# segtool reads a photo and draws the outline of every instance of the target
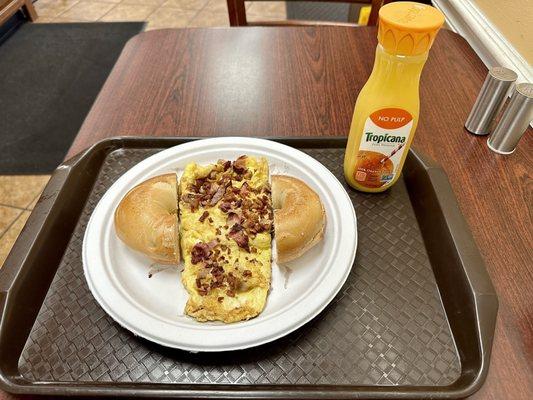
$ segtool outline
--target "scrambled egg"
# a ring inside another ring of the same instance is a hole
[[[187,165],[180,181],[179,190],[180,234],[181,248],[185,266],[182,275],[182,281],[190,296],[184,313],[201,321],[219,320],[227,323],[250,319],[256,316],[264,309],[271,280],[271,246],[272,210],[267,159],[242,156],[233,162],[221,160],[216,164],[204,166],[193,163]]]

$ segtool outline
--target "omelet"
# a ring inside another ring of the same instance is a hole
[[[271,280],[271,248],[273,216],[267,159],[242,156],[234,161],[220,160],[215,164],[202,166],[195,163],[187,164],[179,184],[180,241],[184,265],[182,281],[189,295],[185,313],[199,321],[221,321],[229,323],[250,319],[261,313],[265,306]]]

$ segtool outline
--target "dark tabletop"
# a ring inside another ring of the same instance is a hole
[[[260,136],[344,136],[348,133],[356,97],[371,71],[376,43],[375,28],[325,27],[194,29],[152,31],[140,34],[128,43],[91,110],[69,152],[69,157],[103,138],[120,135],[163,136],[212,136],[235,135]],[[532,135],[528,132],[513,155],[505,157],[492,153],[486,145],[486,138],[470,135],[462,127],[486,75],[486,68],[464,39],[444,29],[439,34],[423,74],[421,85],[421,112],[414,147],[432,157],[445,169],[498,293],[500,305],[489,375],[485,384],[473,399],[533,399],[532,367],[533,351],[533,247],[531,210],[533,186],[529,172],[532,164]]]

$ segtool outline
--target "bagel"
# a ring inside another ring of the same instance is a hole
[[[114,214],[115,229],[118,236],[126,245],[146,255],[157,263],[174,265],[179,263],[180,257],[177,203],[177,176],[172,173],[154,177],[141,183],[129,191],[120,202]],[[318,195],[306,184],[297,178],[281,175],[273,175],[271,179],[272,191],[272,203],[274,210],[274,228],[278,262],[283,263],[298,258],[323,238],[326,220],[324,208]]]
[[[151,178],[141,183],[129,191],[120,202],[114,214],[115,229],[118,236],[126,245],[146,255],[159,264],[178,264],[180,257],[178,234],[177,189],[177,177],[173,172]]]
[[[273,175],[271,180],[272,188],[272,202],[274,210],[274,228],[278,262],[283,263],[298,258],[321,240],[324,234],[326,219],[323,205],[318,195],[305,183],[297,178],[281,175]]]

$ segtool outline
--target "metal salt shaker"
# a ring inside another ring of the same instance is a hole
[[[507,97],[509,90],[517,78],[517,74],[513,71],[504,67],[491,67],[472,110],[465,124],[465,128],[470,132],[477,135],[485,135],[489,134],[495,117],[497,116],[503,105]]]
[[[519,141],[527,129],[533,118],[533,83],[521,83],[516,86],[508,105],[495,129],[488,139],[487,144],[490,149],[500,154],[509,154],[513,153]]]

